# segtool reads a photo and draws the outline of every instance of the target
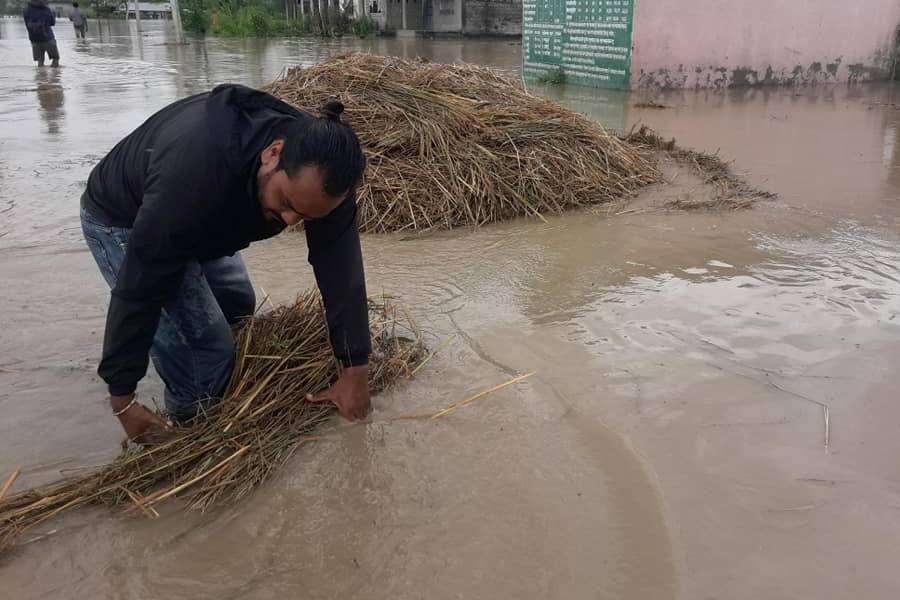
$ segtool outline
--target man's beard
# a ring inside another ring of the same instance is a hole
[[[275,173],[271,172],[263,175],[258,184],[258,201],[264,217],[269,224],[283,228],[287,226],[278,214],[267,208],[264,203],[264,194],[269,183],[274,174]]]

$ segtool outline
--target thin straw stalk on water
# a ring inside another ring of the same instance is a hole
[[[0,489],[0,501],[3,498],[14,483],[20,474],[22,470],[17,468],[7,479],[6,481]]]
[[[407,414],[401,415],[388,419],[387,422],[401,421],[406,420],[418,420],[427,419],[432,420],[440,418],[452,413],[459,409],[485,397],[495,392],[520,382],[536,374],[537,370],[515,377],[503,383],[493,386],[437,411],[424,413]]]
[[[134,452],[126,453],[111,464],[59,482],[0,498],[0,549],[7,547],[22,533],[66,511],[89,504],[128,505],[151,517],[158,514],[153,506],[174,496],[184,496],[187,507],[200,510],[235,501],[245,496],[285,463],[299,445],[311,439],[310,433],[334,412],[330,404],[305,402],[305,394],[325,389],[338,375],[338,365],[333,357],[321,302],[316,294],[306,293],[292,305],[250,318],[235,331],[236,370],[221,403],[178,432],[174,439]],[[408,317],[386,300],[370,303],[373,352],[370,359],[370,388],[376,393],[413,371],[426,355],[423,343]],[[4,488],[11,486],[16,477],[10,477]]]
[[[431,415],[429,419],[436,419],[445,416],[494,392],[519,382],[530,377],[537,372],[533,371],[519,376],[496,386],[490,388],[451,405]]]

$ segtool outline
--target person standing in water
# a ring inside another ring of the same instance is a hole
[[[53,30],[55,23],[55,15],[47,5],[47,0],[29,0],[24,10],[23,14],[28,34],[32,47],[33,60],[40,66],[44,66],[45,54],[51,58],[51,67],[58,67],[60,58]]]
[[[85,39],[86,36],[87,20],[80,11],[79,7],[79,3],[76,1],[72,3],[72,10],[69,15],[69,19],[73,24],[75,30],[76,38]]]

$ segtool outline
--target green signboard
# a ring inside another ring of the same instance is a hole
[[[629,88],[633,12],[634,0],[523,0],[523,74],[528,79],[546,78],[565,82],[598,87]]]

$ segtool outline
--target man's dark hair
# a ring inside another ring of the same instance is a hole
[[[79,7],[79,3],[77,1],[73,1],[72,4],[72,5],[74,8],[78,8]]]
[[[307,165],[317,165],[322,171],[324,183],[324,191],[331,196],[339,196],[354,188],[362,178],[366,162],[359,140],[351,126],[341,120],[340,116],[344,109],[340,102],[333,101],[327,103],[320,108],[321,117],[315,118],[298,119],[281,132],[278,138],[284,140],[284,146],[281,152],[278,168],[285,170],[289,177],[293,177],[300,168]]]

